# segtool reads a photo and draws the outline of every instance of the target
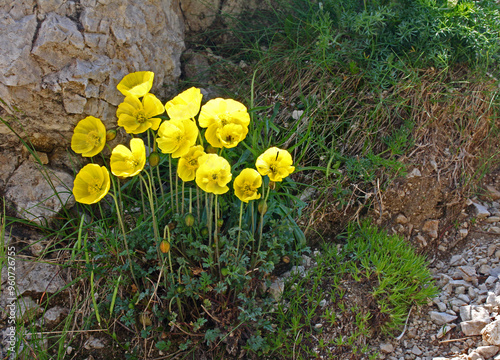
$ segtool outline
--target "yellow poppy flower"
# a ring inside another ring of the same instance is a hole
[[[203,95],[201,93],[200,89],[193,87],[187,90],[186,90],[175,97],[170,101],[165,104],[165,108],[170,119],[173,120],[181,120],[194,118],[200,110],[201,103]]]
[[[239,142],[243,140],[246,136],[248,132],[248,128],[242,125],[234,123],[230,123],[220,127],[215,124],[210,125],[205,132],[205,136],[210,145],[217,148],[232,148],[238,145]]]
[[[124,177],[131,177],[137,175],[144,168],[146,160],[146,155],[145,146],[143,140],[139,138],[133,138],[130,142],[130,149],[123,145],[117,145],[112,151],[110,162],[111,171],[115,176]]]
[[[110,188],[110,178],[108,170],[103,165],[102,167],[96,164],[88,164],[79,171],[74,180],[73,193],[76,201],[85,204],[91,204],[99,202],[108,192]]]
[[[159,147],[163,153],[169,153],[174,158],[178,158],[187,154],[191,146],[195,145],[198,135],[198,128],[192,120],[187,119],[183,120],[171,120],[163,122],[159,129],[157,141]]]
[[[127,75],[121,80],[117,86],[117,89],[125,96],[133,95],[139,97],[146,95],[151,90],[153,83],[154,73],[149,71],[139,71]]]
[[[235,195],[242,201],[246,203],[251,200],[259,199],[262,196],[258,193],[258,189],[262,186],[262,178],[260,174],[254,169],[246,168],[235,178],[234,183],[234,187]]]
[[[196,172],[196,178],[195,176],[196,183],[203,191],[216,194],[218,195],[226,193],[229,189],[226,185],[230,182],[232,177],[230,165],[227,160],[215,154],[207,154],[200,157],[198,161],[200,165]]]
[[[71,142],[71,147],[74,152],[81,154],[85,157],[91,157],[96,155],[101,152],[105,145],[106,139],[106,129],[101,120],[92,116],[89,116],[79,122],[75,128],[74,131]]]
[[[285,150],[276,147],[272,147],[267,150],[257,158],[256,167],[259,173],[263,176],[268,175],[270,180],[274,182],[278,182],[281,181],[295,170],[295,166],[292,166],[293,161],[291,156],[289,152]]]
[[[191,147],[186,155],[182,156],[179,160],[178,164],[177,173],[181,179],[185,182],[187,182],[195,179],[196,170],[198,169],[199,165],[198,161],[199,157],[205,154],[203,147],[199,145]]]
[[[118,118],[118,125],[124,127],[126,132],[130,134],[138,134],[144,132],[150,128],[157,130],[161,122],[161,118],[155,118],[155,116],[161,115],[164,111],[163,105],[159,99],[157,99],[155,95],[149,93],[143,96],[142,103],[136,96],[132,95],[127,96],[124,100],[118,107],[116,114]]]
[[[230,99],[215,98],[209,101],[202,107],[198,121],[201,127],[207,128],[211,125],[215,125],[218,127],[222,127],[228,124],[238,124],[248,128],[250,121],[250,117],[245,106],[240,102]]]

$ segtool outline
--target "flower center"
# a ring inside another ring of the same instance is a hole
[[[195,167],[198,165],[197,159],[192,159],[188,162],[190,166]]]
[[[144,111],[139,111],[137,114],[136,118],[138,123],[142,124],[143,123],[147,121],[148,119],[144,113],[142,112]]]
[[[272,173],[276,173],[278,168],[277,164],[271,164],[269,167]]]
[[[223,114],[221,114],[218,116],[220,121],[221,121],[222,126],[226,126],[227,124],[231,123],[231,119],[229,115],[230,114],[225,113]]]
[[[93,130],[94,131],[90,131],[87,135],[87,139],[86,140],[88,144],[95,146],[99,146],[101,142],[98,132]]]
[[[88,190],[89,194],[93,195],[101,192],[100,180],[94,177],[92,182],[88,184]]]
[[[246,183],[245,183],[243,187],[243,192],[244,192],[246,196],[252,196],[255,191],[253,187],[250,184]]]
[[[128,166],[132,168],[135,168],[138,164],[138,162],[134,159],[128,159],[127,162]]]
[[[217,174],[213,174],[211,175],[212,179],[212,180],[217,181],[218,177],[218,175]]]

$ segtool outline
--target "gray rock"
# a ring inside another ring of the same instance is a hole
[[[405,215],[401,214],[398,214],[396,217],[395,222],[399,224],[403,224],[403,225],[408,223],[409,220],[408,219]]]
[[[494,356],[500,351],[500,347],[499,346],[491,345],[489,346],[480,346],[475,349],[475,351],[485,359],[488,359]]]
[[[484,360],[484,358],[479,354],[475,351],[473,351],[467,356],[467,360]]]
[[[477,218],[480,219],[484,219],[490,216],[491,215],[487,208],[483,205],[478,203],[473,202],[472,204],[474,213]]]
[[[463,333],[467,336],[478,335],[480,335],[483,329],[489,322],[490,321],[478,320],[472,320],[468,321],[464,321],[460,323],[461,328]]]
[[[88,350],[95,349],[103,349],[105,346],[104,341],[100,339],[92,336],[85,342],[84,347],[84,348]]]
[[[47,169],[42,169],[33,163],[25,162],[17,169],[7,183],[5,198],[16,206],[17,215],[22,218],[38,223],[49,221],[60,211],[65,207],[70,208],[76,203],[71,191],[73,184],[73,177],[66,173],[58,170],[51,171]]]
[[[39,305],[31,298],[26,296],[16,300],[16,316],[17,320],[25,321],[29,321],[34,319],[38,314],[41,310]]]
[[[64,317],[69,313],[69,309],[60,306],[56,306],[47,310],[44,314],[43,318],[45,322],[48,326],[53,326],[58,324],[62,319]]]
[[[488,324],[482,329],[481,334],[484,342],[491,345],[495,345],[499,346],[500,344],[500,320],[496,320]]]
[[[432,321],[438,325],[443,325],[450,322],[454,321],[458,317],[442,312],[430,311],[429,314]]]
[[[437,338],[439,339],[443,337],[450,331],[457,326],[454,324],[446,324],[442,326],[441,326],[436,335]]]
[[[439,220],[429,220],[425,222],[422,228],[422,230],[428,234],[431,238],[437,238],[438,236]]]
[[[485,185],[485,195],[491,199],[492,200],[499,200],[500,198],[500,192],[494,187],[490,185]]]
[[[479,320],[487,322],[490,320],[489,311],[482,306],[476,305],[465,305],[467,306],[462,306],[460,309],[460,316],[462,320],[462,321]]]
[[[477,277],[476,271],[475,267],[471,266],[459,266],[458,268],[460,271],[462,275],[463,280],[470,282],[471,282],[473,278]]]
[[[269,292],[277,302],[280,300],[284,290],[285,285],[284,281],[280,279],[276,279],[276,280],[272,282],[269,288]]]
[[[78,121],[89,115],[100,117],[107,126],[116,124],[116,107],[124,98],[115,88],[123,76],[133,71],[150,70],[156,74],[152,92],[162,99],[173,96],[172,89],[181,74],[180,57],[184,47],[184,26],[178,2],[173,0],[105,0],[95,1],[27,0],[23,1],[0,1],[0,97],[3,101],[1,106],[9,116],[2,116],[24,134],[28,134],[36,150],[51,153],[54,147],[67,147],[71,139],[72,130]],[[20,144],[19,139],[4,126],[0,124],[3,154],[12,154],[11,150]],[[7,173],[0,169],[0,185]]]
[[[413,354],[418,356],[422,354],[422,352],[418,346],[414,345],[411,351],[412,353]]]
[[[11,303],[12,297],[16,298],[26,293],[34,293],[41,294],[43,293],[52,294],[62,289],[67,284],[60,275],[61,267],[59,266],[45,263],[35,262],[33,263],[17,259],[15,271],[16,283],[16,294],[11,294],[7,291],[3,291],[0,295],[0,308],[2,312],[6,305]],[[2,283],[6,283],[8,274],[5,267],[2,272]],[[4,313],[2,317],[6,317]]]
[[[408,173],[406,177],[409,178],[420,177],[422,176],[420,170],[418,168],[414,168],[410,173]]]
[[[394,348],[392,344],[390,343],[384,343],[380,344],[380,352],[388,354],[394,352]]]

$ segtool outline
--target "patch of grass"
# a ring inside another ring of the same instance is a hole
[[[316,356],[335,357],[340,355],[355,359],[376,358],[377,353],[366,345],[368,340],[382,334],[392,334],[401,330],[411,307],[422,305],[437,294],[437,289],[434,285],[424,257],[419,255],[399,236],[390,236],[382,230],[365,222],[360,225],[352,222],[346,232],[345,245],[325,244],[321,252],[314,259],[316,265],[310,268],[303,277],[298,271],[288,279],[282,299],[275,313],[270,315],[274,318],[275,328],[274,333],[266,338],[267,346],[267,355],[271,358],[286,358],[306,359]]]

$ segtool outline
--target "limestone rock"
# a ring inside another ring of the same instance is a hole
[[[443,325],[450,322],[454,321],[458,317],[447,313],[443,312],[430,311],[429,313],[430,317],[433,321],[435,323],[439,325]]]
[[[488,324],[482,329],[481,334],[484,342],[491,345],[500,345],[500,320],[496,320]]]
[[[164,101],[175,94],[174,86],[180,74],[180,57],[184,47],[184,26],[178,2],[173,0],[24,0],[20,1],[0,1],[0,99],[0,116],[21,134],[26,134],[37,150],[49,153],[56,147],[68,147],[74,127],[78,121],[89,115],[101,118],[107,127],[116,126],[116,108],[123,98],[116,88],[117,83],[127,74],[134,71],[149,70],[156,74],[152,92]],[[14,148],[19,142],[6,125],[0,124],[3,149]],[[0,171],[0,186],[6,172]],[[0,169],[3,164],[0,157]]]
[[[76,204],[71,191],[73,184],[73,177],[66,173],[61,171],[47,171],[47,169],[42,169],[33,163],[26,162],[18,167],[7,183],[5,197],[10,202],[15,204],[17,215],[22,218],[38,223],[49,220],[65,207],[69,208]]]
[[[69,309],[60,306],[56,306],[49,309],[45,312],[43,317],[46,324],[50,326],[53,326],[58,324],[62,319],[64,317],[69,313]]]
[[[429,220],[424,223],[422,230],[427,233],[430,237],[435,239],[436,238],[438,237],[438,232],[439,220]]]
[[[3,291],[0,294],[0,309],[5,309],[6,305],[12,303],[12,299],[21,296],[26,293],[41,293],[53,294],[62,289],[67,284],[60,275],[61,267],[51,264],[46,263],[21,261],[20,259],[16,259],[15,266],[16,288],[16,293],[13,297],[8,291]],[[7,269],[3,268],[1,282],[6,284],[8,274]],[[7,314],[3,313],[1,317],[3,317]]]
[[[490,185],[486,185],[485,188],[485,195],[492,200],[499,200],[500,198],[500,192],[494,187]]]
[[[482,306],[474,305],[466,305],[461,307],[460,308],[460,314],[462,321],[478,320],[482,320],[488,322],[489,322],[490,317],[489,316],[489,311]]]
[[[387,354],[392,353],[394,350],[394,346],[390,343],[384,343],[380,344],[380,351]]]
[[[473,202],[472,204],[473,208],[475,214],[478,219],[484,219],[490,216],[491,215],[487,208],[483,205],[478,203]]]
[[[475,349],[475,351],[485,359],[487,359],[491,358],[497,354],[500,350],[500,347],[498,346],[491,345],[489,346],[480,346]]]
[[[480,335],[483,328],[489,323],[489,319],[488,321],[482,320],[471,320],[469,321],[464,321],[460,323],[461,328],[463,333],[467,336],[478,335]]]

